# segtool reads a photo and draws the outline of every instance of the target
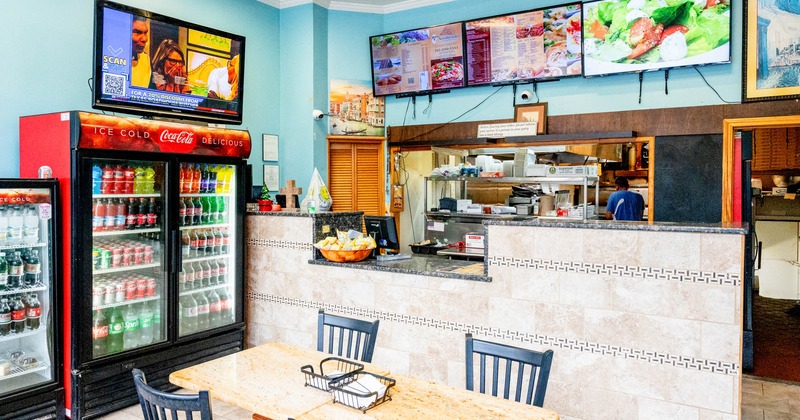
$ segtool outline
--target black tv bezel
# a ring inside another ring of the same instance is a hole
[[[368,40],[370,55],[370,66],[372,91],[373,97],[386,97],[394,95],[398,98],[429,95],[443,93],[447,93],[451,90],[457,90],[467,87],[467,72],[465,60],[466,58],[466,48],[463,21],[458,21],[449,23],[430,25],[412,29],[402,30],[369,36]],[[463,86],[413,91],[377,94],[375,80],[375,73],[373,52],[371,40],[376,37],[380,37],[397,34],[440,27],[450,25],[459,25],[461,30],[462,66],[464,70]]]
[[[387,244],[386,246],[382,246],[376,238],[376,249],[399,249],[400,246],[396,220],[394,216],[384,215],[364,215],[364,229],[369,235],[370,231],[370,222],[377,222],[379,228],[382,240],[386,240]],[[382,228],[386,227],[386,234],[394,234],[394,239],[398,240],[395,242],[389,243],[388,239],[382,237],[384,232]],[[393,247],[390,245],[397,245],[397,247]]]
[[[732,63],[733,45],[732,40],[733,30],[733,18],[732,14],[733,6],[731,3],[729,13],[729,40],[728,57],[726,61],[720,61],[694,64],[690,64],[675,66],[665,66],[656,68],[615,72],[587,75],[585,62],[586,56],[582,42],[582,71],[584,79],[630,74],[636,74],[688,68],[730,64]],[[606,1],[614,1],[612,0],[591,0],[583,2],[583,5],[599,3]],[[582,31],[582,41],[583,37],[583,20],[581,25]],[[582,13],[586,9],[582,5]]]
[[[157,117],[239,125],[243,122],[245,76],[245,36],[231,33],[145,10],[107,0],[95,0],[94,32],[92,102],[93,109],[125,113],[150,117]],[[211,111],[200,111],[148,104],[137,103],[133,104],[122,100],[103,99],[101,93],[102,61],[104,13],[105,8],[112,9],[141,16],[150,19],[231,39],[239,42],[239,87],[238,108],[236,114],[229,114]]]
[[[500,86],[522,84],[540,83],[580,77],[583,77],[584,54],[583,49],[583,19],[584,3],[580,1],[567,2],[569,3],[558,4],[520,11],[489,16],[466,20],[462,21],[462,30],[465,43],[467,40],[467,29],[466,27],[468,23],[483,20],[522,14],[569,6],[580,5],[581,38],[581,74],[567,75],[552,77],[548,77],[516,79],[478,83],[469,83],[469,76],[470,66],[466,65],[465,72],[467,73],[466,78],[466,83],[468,87],[493,86]],[[467,52],[465,44],[465,60]]]

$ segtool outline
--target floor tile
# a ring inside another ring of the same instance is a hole
[[[742,392],[745,393],[760,395],[763,395],[763,381],[755,379],[748,377],[744,377],[742,383]]]
[[[742,413],[741,420],[764,420],[764,410],[760,409],[743,406],[741,415]]]
[[[764,420],[800,420],[800,414],[796,413],[792,414],[783,412],[775,412],[768,410],[764,410]]]

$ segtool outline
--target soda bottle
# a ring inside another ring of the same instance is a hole
[[[186,213],[185,226],[190,226],[194,225],[194,218],[195,210],[193,202],[190,197],[186,197],[183,201],[185,205],[186,209]]]
[[[190,258],[191,252],[191,239],[187,230],[183,230],[181,237],[181,241],[182,245],[181,244],[182,256],[184,258]]]
[[[212,285],[212,272],[211,267],[208,261],[201,261],[200,264],[202,271],[202,281],[203,287],[207,287]],[[213,279],[214,283],[217,279]]]
[[[225,223],[226,216],[225,211],[225,199],[223,196],[219,196],[216,198],[217,204],[216,202],[217,212],[217,218],[216,223],[220,224]]]
[[[185,163],[181,163],[179,167],[179,189],[180,193],[185,193],[186,177],[186,172]]]
[[[149,165],[144,168],[144,174],[145,180],[144,191],[142,192],[149,194],[154,192],[155,174],[155,169]]]
[[[110,316],[108,336],[106,341],[107,347],[107,353],[110,354],[116,353],[122,351],[124,347],[124,342],[125,320],[119,308],[113,308]]]
[[[181,308],[180,331],[180,335],[187,335],[197,331],[197,325],[198,311],[197,304],[191,295],[186,295],[181,297],[180,304]]]
[[[219,255],[221,250],[222,239],[221,234],[217,228],[209,229],[209,234],[207,238],[207,243],[208,241],[207,248],[209,251],[210,255]]]
[[[188,291],[194,289],[195,273],[191,263],[185,263],[183,265],[181,273],[184,277],[184,282],[182,286],[181,291]]]
[[[184,178],[184,182],[181,188],[181,194],[188,194],[192,192],[193,178],[194,172],[192,169],[190,164],[184,162],[183,166]]]
[[[92,230],[96,232],[104,230],[105,216],[105,206],[101,199],[94,199],[93,202],[93,207]]]
[[[201,176],[202,176],[200,168],[200,164],[195,164],[193,167],[193,173],[191,193],[200,193],[200,188]]]
[[[195,196],[193,199],[194,212],[193,215],[193,225],[201,225],[204,216],[204,212],[207,211],[207,208],[203,208],[199,197]]]
[[[112,194],[115,189],[114,172],[114,168],[109,164],[107,164],[102,167],[101,182],[101,194]]]
[[[151,310],[153,314],[153,341],[156,342],[160,341],[162,332],[161,327],[161,308],[160,304],[156,301],[151,301]]]
[[[7,245],[17,245],[22,243],[23,221],[23,217],[21,212],[18,206],[14,206],[11,211],[8,217],[8,225],[7,236],[6,241]]]
[[[210,328],[214,328],[222,325],[221,320],[221,309],[220,300],[218,294],[212,289],[207,293],[206,298],[208,302],[209,310],[209,314],[208,319]]]
[[[208,223],[213,224],[218,223],[218,212],[217,197],[207,197],[209,210]]]
[[[101,194],[102,176],[103,172],[99,165],[93,165],[92,170],[92,194]]]
[[[147,222],[146,224],[148,228],[152,228],[156,227],[157,223],[157,207],[156,202],[154,197],[150,197],[149,202],[147,208]]]
[[[19,294],[15,299],[11,309],[12,331],[16,333],[21,333],[25,331],[26,325],[26,319],[27,315],[26,308],[21,296]]]
[[[113,193],[116,194],[120,194],[124,192],[125,184],[124,173],[122,165],[116,165],[113,169],[114,179],[113,177],[114,182]]]
[[[93,357],[98,358],[108,353],[107,343],[109,334],[109,323],[102,309],[98,309],[93,313],[92,328],[93,352]]]
[[[179,216],[178,220],[179,226],[186,226],[186,216],[187,210],[185,202],[183,199],[179,199],[178,208],[179,206]]]
[[[0,291],[5,291],[8,287],[8,264],[6,259],[6,255],[4,252],[0,252]]]
[[[42,283],[41,276],[41,265],[38,253],[38,250],[34,249],[31,252],[26,261],[24,271],[24,284],[29,287],[33,287]]]
[[[8,214],[6,210],[5,206],[0,206],[0,246],[3,246],[7,244],[9,221]]]
[[[226,284],[227,280],[227,266],[224,260],[219,260],[217,264],[218,264],[218,269],[217,284]]]
[[[125,228],[127,230],[132,230],[136,228],[138,223],[139,207],[134,197],[130,197],[128,202],[126,219]]]
[[[147,211],[147,204],[146,199],[142,197],[139,202],[139,212],[137,215],[137,223],[136,228],[139,229],[145,228],[147,225],[147,218],[148,220]]]
[[[127,194],[131,194],[134,192],[135,174],[135,169],[128,165],[124,165],[123,168],[124,187],[122,189],[122,193]]]
[[[195,257],[202,256],[200,248],[199,249],[200,243],[200,239],[196,229],[189,232],[190,244],[190,256]]]
[[[117,211],[117,207],[115,203],[109,198],[105,203],[106,211],[106,215],[104,221],[104,231],[111,231],[115,230],[117,221],[116,215]]]
[[[225,255],[229,253],[230,248],[229,243],[230,238],[228,233],[227,228],[221,228],[220,231],[221,231],[222,239],[221,254]]]
[[[195,293],[193,297],[197,304],[197,331],[203,331],[209,329],[209,314],[210,312],[209,303],[207,299],[203,293]]]
[[[206,256],[209,254],[208,241],[208,236],[205,229],[200,229],[197,231],[198,239],[198,255]]]
[[[35,330],[40,327],[41,309],[41,305],[36,294],[31,294],[28,300],[27,315],[27,319],[26,323],[27,329],[31,330]]]
[[[3,298],[0,302],[0,337],[10,334],[12,325],[12,311],[7,298]]]
[[[147,302],[143,302],[139,316],[139,322],[140,326],[139,341],[140,345],[147,345],[153,342],[154,315]]]
[[[145,192],[145,168],[141,165],[137,165],[134,171],[134,194],[141,194]]]
[[[224,172],[224,187],[222,192],[226,194],[230,192],[233,180],[234,171],[234,167],[230,165],[225,165]]]
[[[204,277],[204,271],[202,267],[199,262],[192,263],[192,268],[194,272],[194,278],[193,289],[199,289],[207,285],[207,281]]]
[[[208,262],[208,263],[210,267],[210,271],[209,286],[213,286],[218,284],[219,270],[219,266],[216,260],[212,260]]]
[[[140,326],[139,317],[134,309],[134,305],[129,305],[123,316],[124,320],[123,349],[128,350],[137,347],[139,344]]]
[[[8,263],[7,289],[11,290],[18,289],[22,284],[24,273],[24,268],[23,263],[21,258],[21,254],[19,251],[15,251],[11,256],[7,263]]]
[[[222,288],[218,290],[220,302],[220,311],[221,317],[220,321],[222,325],[227,324],[234,322],[233,303],[228,294],[227,288]]]
[[[210,176],[209,169],[207,164],[203,164],[201,168],[200,192],[201,193],[209,193],[209,182]]]
[[[115,230],[125,230],[127,221],[127,206],[124,199],[120,198],[115,202],[116,208],[116,217]]]

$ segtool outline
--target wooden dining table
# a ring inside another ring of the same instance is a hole
[[[254,418],[285,419],[358,419],[439,418],[461,419],[486,418],[516,418],[558,420],[558,414],[550,410],[452,387],[444,384],[404,375],[390,374],[388,369],[362,362],[365,371],[393,378],[397,383],[388,391],[391,399],[364,412],[333,401],[330,393],[305,385],[306,377],[300,369],[305,365],[312,365],[316,372],[321,361],[332,355],[284,343],[272,342],[174,372],[168,377],[171,383],[193,391],[208,390],[212,398],[254,412]]]

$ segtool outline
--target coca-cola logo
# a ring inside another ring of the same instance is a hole
[[[168,130],[163,130],[160,135],[160,141],[163,143],[194,144],[194,133],[186,130],[178,132],[172,132]]]

